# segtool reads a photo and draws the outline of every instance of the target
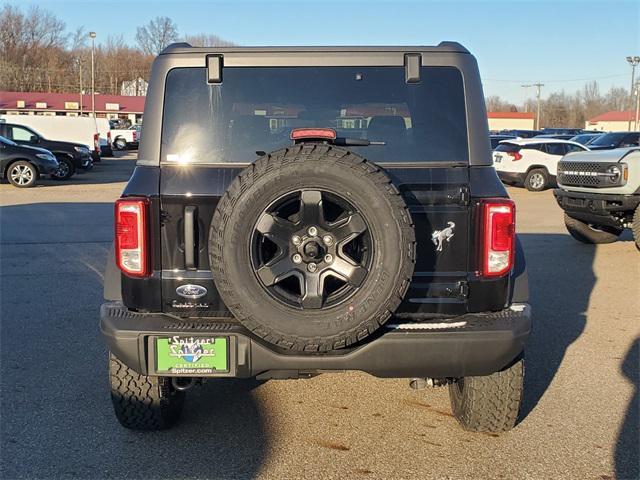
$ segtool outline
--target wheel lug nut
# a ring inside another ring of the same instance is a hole
[[[313,273],[314,272],[317,270],[317,266],[316,263],[309,263],[307,267],[309,271]]]
[[[301,255],[296,253],[292,257],[292,261],[296,264],[298,264],[302,262],[302,257]]]
[[[312,226],[308,228],[307,233],[311,236],[316,236],[318,232],[316,227],[314,226]]]
[[[333,238],[330,236],[332,235],[324,235],[323,238],[323,242],[327,245],[329,246],[333,244]]]
[[[331,254],[326,254],[324,257],[324,261],[327,263],[331,263],[333,260],[333,258]]]
[[[301,244],[301,239],[298,235],[294,235],[291,240],[292,240],[292,243],[297,246]]]

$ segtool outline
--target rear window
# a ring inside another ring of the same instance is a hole
[[[467,135],[463,80],[459,70],[452,67],[422,67],[420,83],[405,83],[405,67],[225,67],[223,84],[207,85],[205,68],[178,68],[170,71],[166,81],[162,136],[162,161],[186,163],[247,163],[255,160],[257,151],[269,152],[292,144],[289,136],[292,129],[303,127],[328,127],[336,129],[339,137],[383,141],[386,145],[348,148],[371,160],[379,162],[468,161]]]
[[[500,143],[495,149],[495,151],[500,152],[519,152],[519,151],[521,147],[517,145],[509,143]]]
[[[596,146],[611,146],[623,139],[626,134],[618,132],[619,133],[611,133],[605,134],[597,138],[591,142],[591,145]]]

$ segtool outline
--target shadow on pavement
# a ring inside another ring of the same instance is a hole
[[[120,427],[112,411],[107,376],[107,353],[98,328],[99,307],[102,302],[102,276],[112,237],[113,206],[109,203],[45,204],[0,207],[0,388],[1,394],[0,417],[0,476],[6,478],[255,478],[263,464],[269,443],[262,411],[253,391],[258,384],[254,381],[224,380],[211,381],[188,393],[182,422],[169,431],[147,433],[133,432]]]
[[[596,280],[592,267],[596,246],[579,244],[568,235],[560,234],[526,234],[518,234],[525,251],[529,278],[530,302],[533,307],[533,330],[527,346],[526,359],[525,390],[521,413],[522,420],[533,410],[544,394],[551,383],[563,360],[566,350],[584,331],[590,297]]]
[[[634,392],[630,402],[619,434],[614,456],[615,460],[616,479],[635,479],[640,478],[640,385],[640,339],[636,339],[627,354],[623,362],[621,369],[624,376],[633,384]]]

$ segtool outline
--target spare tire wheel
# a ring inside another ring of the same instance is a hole
[[[347,347],[367,337],[387,321],[401,302],[409,286],[415,263],[415,236],[411,216],[400,194],[383,170],[345,149],[322,144],[307,143],[276,151],[261,157],[239,174],[219,202],[212,220],[209,238],[209,253],[213,276],[222,299],[237,319],[257,336],[281,348],[298,351],[326,351]]]

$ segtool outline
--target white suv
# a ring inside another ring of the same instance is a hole
[[[494,165],[501,180],[509,184],[521,185],[531,191],[541,191],[555,184],[558,161],[565,155],[573,152],[590,150],[577,142],[548,138],[533,138],[528,139],[503,140],[496,148],[493,153]]]

